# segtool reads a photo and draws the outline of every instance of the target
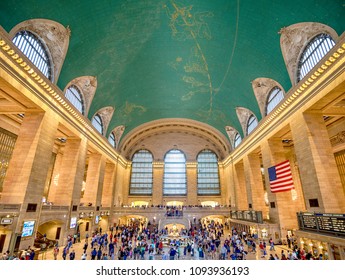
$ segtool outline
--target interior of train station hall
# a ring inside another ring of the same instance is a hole
[[[214,0],[143,0],[82,1],[8,0],[0,3],[0,252],[18,252],[30,246],[43,251],[41,238],[65,244],[68,236],[79,233],[82,238],[100,228],[106,230],[117,225],[153,225],[159,229],[187,229],[204,221],[216,221],[265,240],[273,239],[276,244],[286,244],[288,238],[293,238],[297,245],[331,260],[345,260],[345,3],[340,0],[268,1]],[[168,215],[175,208],[180,215]]]

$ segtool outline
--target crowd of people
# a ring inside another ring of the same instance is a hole
[[[256,256],[261,259],[276,260],[300,260],[323,259],[322,255],[315,256],[310,252],[306,252],[294,244],[293,247],[278,252],[272,239],[267,240],[259,240],[256,235],[252,235],[234,228],[227,230],[225,226],[219,222],[211,220],[204,220],[194,225],[189,229],[181,229],[179,236],[169,236],[169,231],[167,227],[159,231],[156,226],[151,226],[150,229],[141,224],[128,226],[123,225],[110,228],[107,232],[102,232],[101,228],[94,232],[90,236],[86,233],[85,240],[80,240],[80,235],[68,236],[66,244],[64,247],[55,246],[53,250],[54,259],[72,260],[76,259],[87,260],[142,260],[146,259],[151,260],[155,259],[160,260],[197,259],[202,260],[206,259],[235,260],[246,260],[250,254],[255,254],[249,259],[255,259]],[[35,251],[29,248],[19,256],[14,255],[12,256],[7,252],[3,254],[2,259],[7,260],[12,259],[33,260],[35,255]],[[76,255],[75,245],[84,246],[81,255]]]

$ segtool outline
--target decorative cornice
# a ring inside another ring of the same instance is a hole
[[[12,69],[11,72],[18,72],[18,79],[21,79],[28,87],[33,94],[44,102],[64,119],[77,129],[93,143],[107,154],[113,160],[125,166],[128,161],[123,158],[118,154],[104,137],[101,137],[97,130],[92,126],[91,122],[78,111],[64,96],[63,92],[44,76],[27,58],[27,57],[20,52],[8,37],[8,35],[4,29],[0,27],[0,54],[6,57],[17,69]]]
[[[345,143],[345,131],[343,131],[339,132],[339,133],[335,135],[330,138],[331,145],[334,146]]]
[[[225,166],[226,166],[234,162],[261,141],[265,137],[268,132],[273,130],[279,121],[284,117],[285,120],[289,116],[317,93],[321,83],[331,75],[337,75],[338,70],[334,73],[329,71],[335,63],[341,63],[342,67],[339,71],[344,71],[345,57],[345,32],[339,39],[339,41],[327,55],[315,66],[314,70],[309,73],[295,86],[288,91],[284,99],[271,113],[261,120],[255,130],[243,140],[241,146],[234,150],[223,162]]]

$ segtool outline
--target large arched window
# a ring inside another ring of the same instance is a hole
[[[187,195],[186,172],[186,159],[184,154],[179,150],[174,150],[170,150],[166,155],[164,161],[164,176],[163,195]]]
[[[254,129],[257,125],[258,123],[257,118],[253,115],[252,115],[248,118],[247,125],[247,135],[249,135]]]
[[[101,117],[97,114],[93,117],[92,121],[92,125],[103,135],[103,122]]]
[[[284,94],[282,90],[278,87],[274,87],[270,92],[268,95],[267,100],[266,111],[266,115],[270,113],[280,102],[280,101],[284,99]]]
[[[114,132],[111,132],[108,138],[109,143],[115,148],[116,148],[116,145]]]
[[[235,148],[242,142],[242,138],[240,134],[237,132],[234,138],[234,148]]]
[[[152,165],[153,161],[153,156],[149,151],[145,150],[140,150],[134,154],[132,161],[131,179],[129,191],[129,195],[152,195],[153,177],[153,169]]]
[[[332,49],[335,44],[334,40],[332,39],[330,35],[326,34],[320,34],[312,39],[305,48],[299,60],[297,74],[297,82],[303,79],[318,62],[328,53],[330,49]]]
[[[49,54],[47,49],[41,40],[37,36],[30,32],[26,30],[22,30],[15,35],[12,41],[22,52],[49,80],[53,80],[51,67],[51,63],[49,58]]]
[[[197,169],[198,173],[197,180],[198,178],[197,185],[197,191],[198,195],[219,195],[220,193],[219,175],[218,168],[218,162],[217,155],[213,152],[209,150],[205,150],[200,152],[197,158],[197,165],[198,163]]]
[[[84,104],[82,95],[78,87],[74,85],[72,85],[68,87],[65,93],[66,98],[67,98],[76,109],[83,114],[84,114]]]

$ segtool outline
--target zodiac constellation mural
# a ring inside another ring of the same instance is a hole
[[[212,113],[213,100],[213,96],[215,93],[212,83],[211,75],[208,67],[208,63],[200,43],[200,40],[212,40],[212,35],[207,20],[213,17],[213,13],[208,11],[202,12],[193,12],[193,6],[178,4],[174,1],[170,1],[170,4],[165,5],[166,13],[169,19],[169,26],[171,29],[173,39],[180,41],[192,40],[195,44],[190,51],[190,55],[188,61],[183,61],[182,57],[177,57],[176,61],[168,63],[168,65],[178,71],[178,67],[182,66],[185,73],[181,79],[188,85],[189,92],[182,97],[183,102],[189,100],[196,94],[209,94],[209,102],[210,106],[208,112],[209,114]]]

